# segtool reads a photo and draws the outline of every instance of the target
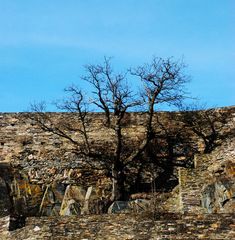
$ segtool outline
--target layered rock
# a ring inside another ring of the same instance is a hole
[[[235,162],[229,161],[227,161],[221,165],[213,166],[214,169],[213,173],[214,177],[213,181],[207,185],[205,185],[202,191],[202,206],[206,208],[207,209],[209,213],[217,212],[221,212],[232,213],[235,211]]]
[[[9,233],[1,236],[4,239],[10,240],[29,239],[41,239],[45,240],[54,239],[78,239],[101,240],[105,239],[110,240],[124,240],[147,239],[157,240],[158,239],[177,239],[181,240],[194,239],[213,240],[224,239],[234,239],[235,233],[235,218],[234,214],[218,214],[196,215],[178,215],[166,214],[161,216],[157,219],[153,219],[148,216],[135,215],[131,214],[111,214],[107,215],[95,215],[64,217],[55,217],[27,218],[26,227]]]

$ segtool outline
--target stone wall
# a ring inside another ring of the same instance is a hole
[[[55,156],[63,153],[61,150],[71,151],[71,146],[70,142],[51,133],[45,132],[38,127],[33,120],[27,118],[27,114],[21,113],[4,113],[0,115],[0,162],[7,162],[16,163],[18,156],[28,150],[32,153],[29,157],[29,161],[33,159],[43,161],[43,158],[49,158],[51,152]],[[98,113],[92,113],[94,114],[89,114],[90,124],[88,129],[90,140],[93,141],[104,144],[113,141],[114,131],[107,129],[104,125],[105,119],[104,114]],[[145,130],[143,125],[146,117],[146,114],[136,113],[129,113],[126,118],[126,126],[124,130],[124,135],[133,140],[137,140],[142,137]],[[74,128],[80,127],[76,114],[62,113],[48,113],[48,115],[55,123],[64,122],[72,124]],[[78,142],[80,139],[80,135],[76,132],[71,132],[71,134]],[[25,156],[21,156],[20,160],[24,160]]]
[[[42,131],[25,113],[14,113],[10,114],[0,114],[0,166],[3,174],[0,173],[1,182],[2,187],[6,190],[6,185],[10,190],[15,211],[21,214],[32,216],[37,215],[57,215],[66,214],[69,212],[75,213],[100,212],[106,203],[105,201],[110,197],[111,183],[110,179],[106,176],[104,171],[95,170],[83,166],[83,159],[75,158],[71,152],[72,147],[70,142],[51,133]],[[97,145],[105,146],[108,151],[112,150],[113,136],[114,132],[107,129],[104,125],[104,115],[99,113],[89,114],[90,121],[89,130],[90,141],[94,141]],[[146,114],[140,113],[128,113],[125,119],[124,135],[127,140],[127,144],[134,145],[141,140],[145,132],[144,123],[146,118]],[[76,114],[60,113],[48,113],[52,120],[57,123],[63,121],[67,123],[72,123],[74,127],[80,127],[76,119]],[[175,122],[171,120],[171,115],[176,113],[169,113],[158,113],[161,122],[163,122],[167,125],[176,126]],[[92,189],[89,200],[90,206],[88,206],[85,197],[89,189]],[[75,132],[71,132],[72,137],[79,141],[81,137]],[[149,182],[151,179],[152,170],[150,169],[145,180]],[[154,126],[159,126],[155,117],[154,122]],[[98,209],[92,210],[98,201]],[[74,210],[68,210],[71,206]],[[2,209],[6,209],[5,205]]]
[[[199,213],[207,212],[211,213],[222,212],[234,212],[235,208],[235,141],[235,137],[232,137],[223,142],[221,146],[216,149],[210,154],[199,154],[195,156],[195,168],[191,169],[179,168],[179,186],[180,188],[179,193],[181,209],[182,212]]]
[[[1,209],[0,215],[5,216],[8,212],[10,202],[5,200],[10,190],[15,210],[21,214],[34,215],[48,214],[56,215],[64,213],[69,213],[65,202],[71,200],[76,202],[80,206],[78,212],[87,212],[92,209],[97,202],[102,198],[108,198],[110,194],[111,183],[109,178],[106,177],[104,172],[83,167],[83,159],[74,158],[71,152],[72,147],[69,141],[52,134],[43,131],[30,119],[23,113],[15,114],[0,114],[0,179],[1,197],[0,201]],[[104,145],[112,140],[113,132],[107,130],[104,126],[104,114],[95,113],[91,114],[92,122],[88,128],[91,130],[90,139],[98,144]],[[131,138],[133,142],[143,135],[144,131],[143,123],[145,115],[136,113],[127,117],[126,122],[128,123],[125,130],[127,138]],[[76,118],[76,114],[56,113],[49,113],[54,122],[58,122],[63,120],[67,122],[73,122],[75,128],[77,123]],[[90,206],[87,206],[85,198],[88,189],[92,189],[90,196]],[[79,142],[79,137],[74,133],[70,133],[76,138]],[[97,209],[98,212],[102,210]]]
[[[103,172],[82,168],[82,159],[73,158],[71,151],[72,147],[70,143],[64,139],[50,133],[42,131],[25,113],[15,113],[9,114],[0,114],[0,166],[2,170],[7,164],[10,166],[5,168],[9,173],[0,175],[4,180],[8,182],[16,197],[20,198],[22,203],[26,202],[31,204],[30,208],[43,197],[47,188],[47,203],[52,203],[58,200],[58,204],[62,205],[62,197],[66,191],[66,187],[70,185],[77,185],[81,193],[79,198],[85,198],[86,191],[92,186],[94,193],[99,197],[107,197],[111,184],[110,180],[105,176]],[[181,207],[182,211],[194,211],[199,206],[198,210],[201,209],[201,190],[206,180],[209,183],[212,179],[213,173],[207,174],[212,163],[219,164],[221,160],[217,161],[216,153],[220,151],[220,159],[224,158],[224,152],[230,156],[225,159],[231,158],[233,145],[228,147],[229,143],[233,144],[235,139],[228,139],[227,144],[223,143],[213,154],[207,155],[197,155],[195,158],[195,169],[179,169],[180,192],[172,196],[174,203],[168,204],[170,209],[174,211],[177,200],[185,207]],[[89,127],[91,140],[99,144],[111,147],[114,133],[104,127],[104,115],[99,113],[94,113],[89,115],[91,122]],[[144,124],[146,118],[146,114],[140,113],[128,113],[125,120],[126,124],[124,131],[124,136],[128,139],[130,144],[136,144],[142,137],[145,131]],[[176,112],[171,113],[165,112],[156,113],[160,121],[167,127],[172,129],[180,126],[171,118],[180,114]],[[78,124],[76,120],[76,114],[62,113],[47,113],[56,122],[66,121],[66,123],[72,123],[74,127]],[[224,127],[224,131],[231,131],[235,129],[234,122],[235,107],[231,107],[223,110],[231,112],[231,121]],[[199,138],[194,138],[195,144],[199,149],[202,143]],[[155,116],[153,125],[157,128],[159,125]],[[79,142],[79,135],[73,132],[72,134]],[[56,200],[48,196],[58,196]],[[11,174],[8,169],[12,167]],[[17,169],[21,170],[17,173]]]
[[[114,215],[67,217],[60,217],[66,215],[75,215],[101,213],[107,205],[106,200],[110,197],[111,181],[102,171],[83,168],[82,159],[75,159],[71,153],[72,146],[69,142],[50,133],[46,133],[36,126],[35,122],[25,117],[25,113],[13,114],[0,114],[0,222],[0,234],[8,239],[143,239],[233,239],[234,234],[235,186],[235,137],[234,133],[235,125],[235,107],[224,109],[231,113],[229,124],[223,127],[223,131],[231,132],[230,137],[224,141],[210,154],[198,154],[194,156],[194,162],[195,168],[178,168],[179,185],[170,193],[159,195],[155,204],[162,205],[158,208],[175,214],[168,218],[154,221],[148,219],[142,220],[138,216],[123,215]],[[145,131],[144,126],[146,115],[141,113],[130,113],[126,118],[126,126],[124,130],[125,138],[132,144],[136,144],[142,137]],[[96,113],[89,116],[92,121],[90,127],[92,140],[111,149],[113,133],[108,131],[104,126],[104,115]],[[14,204],[14,210],[24,215],[31,216],[49,215],[52,217],[29,217],[26,221],[26,227],[9,233],[9,215]],[[157,113],[161,121],[171,128],[179,127],[171,118],[172,114],[176,115],[181,113]],[[58,122],[65,118],[68,122],[76,122],[76,114],[50,113],[54,121]],[[199,150],[203,142],[197,138],[193,138]],[[73,133],[75,138],[79,141],[79,136]],[[159,126],[155,119],[154,125]],[[139,198],[145,194],[139,194]],[[180,211],[185,215],[179,215]]]
[[[119,214],[101,215],[91,215],[80,217],[56,217],[27,218],[26,227],[12,232],[5,233],[1,239],[11,240],[18,239],[49,239],[78,239],[83,240],[87,239],[92,240],[132,240],[140,240],[147,239],[145,240],[170,239],[192,239],[209,239],[207,240],[216,239],[234,239],[235,235],[235,214],[218,214],[196,215],[169,215],[157,216],[160,220],[154,220],[149,216]]]

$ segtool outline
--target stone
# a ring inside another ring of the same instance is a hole
[[[60,182],[58,182],[54,181],[51,185],[51,191],[53,192],[54,196],[56,202],[60,202],[60,204],[63,200],[66,188],[66,185]]]
[[[61,216],[64,216],[79,215],[81,212],[79,203],[75,202],[75,200],[71,199],[68,200],[63,202],[63,205],[61,206],[60,213]]]
[[[235,178],[235,162],[232,162],[231,160],[229,161],[228,161],[225,168],[226,174],[228,177]]]
[[[34,231],[36,232],[41,230],[41,228],[37,226],[35,226],[33,230]]]
[[[108,207],[108,212],[109,214],[113,213],[128,212],[136,212],[134,213],[140,212],[147,211],[149,210],[151,205],[151,201],[150,200],[142,199],[134,199],[136,200],[124,201],[117,201],[113,202],[109,208]]]
[[[81,212],[81,214],[89,214],[89,199],[92,191],[92,187],[89,187],[86,193],[86,194],[83,206]]]
[[[108,209],[108,213],[110,214],[113,213],[119,213],[125,211],[130,210],[129,201],[114,201]]]
[[[92,190],[93,189],[91,185],[90,187],[88,187],[85,197],[85,201],[88,201],[90,198],[92,191]]]
[[[224,212],[228,213],[230,212],[234,212],[235,208],[235,201],[234,203],[235,195],[235,181],[229,178],[221,178],[223,179],[219,179],[213,183],[208,185],[204,186],[202,193],[202,206],[207,209],[208,213],[219,212]]]
[[[62,215],[71,215],[86,214],[90,212],[89,206],[90,202],[90,200],[93,190],[92,186],[88,187],[87,191],[85,191],[85,189],[83,187],[79,186],[68,185],[65,191],[62,202],[60,212],[59,214]]]
[[[150,210],[151,205],[151,201],[146,199],[136,199],[132,201],[129,201],[129,207],[135,212],[139,212],[146,211]]]

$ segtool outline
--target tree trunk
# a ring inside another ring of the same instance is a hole
[[[120,162],[117,164],[113,164],[112,171],[112,194],[111,199],[112,201],[123,200],[125,199],[125,188],[124,184],[125,180],[125,176],[123,168],[121,163]]]

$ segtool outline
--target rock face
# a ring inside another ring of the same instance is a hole
[[[0,186],[0,216],[6,216],[10,214],[28,216],[65,216],[86,214],[97,213],[95,214],[107,212],[107,208],[108,200],[110,196],[106,195],[111,186],[111,181],[104,176],[91,171],[87,172],[74,169],[69,172],[79,171],[84,177],[82,182],[77,181],[76,186],[74,179],[71,175],[63,175],[62,178],[43,183],[34,178],[30,178],[30,173],[23,169],[14,168],[5,163],[4,165],[1,165]],[[87,174],[93,179],[91,180],[87,180],[86,184],[82,184],[85,179]]]
[[[229,213],[233,213],[235,210],[235,170],[234,172],[235,166],[235,162],[229,161],[224,163],[220,166],[217,166],[214,171],[215,180],[211,183],[209,185],[205,185],[202,192],[202,206],[206,208],[209,213],[222,212]]]

